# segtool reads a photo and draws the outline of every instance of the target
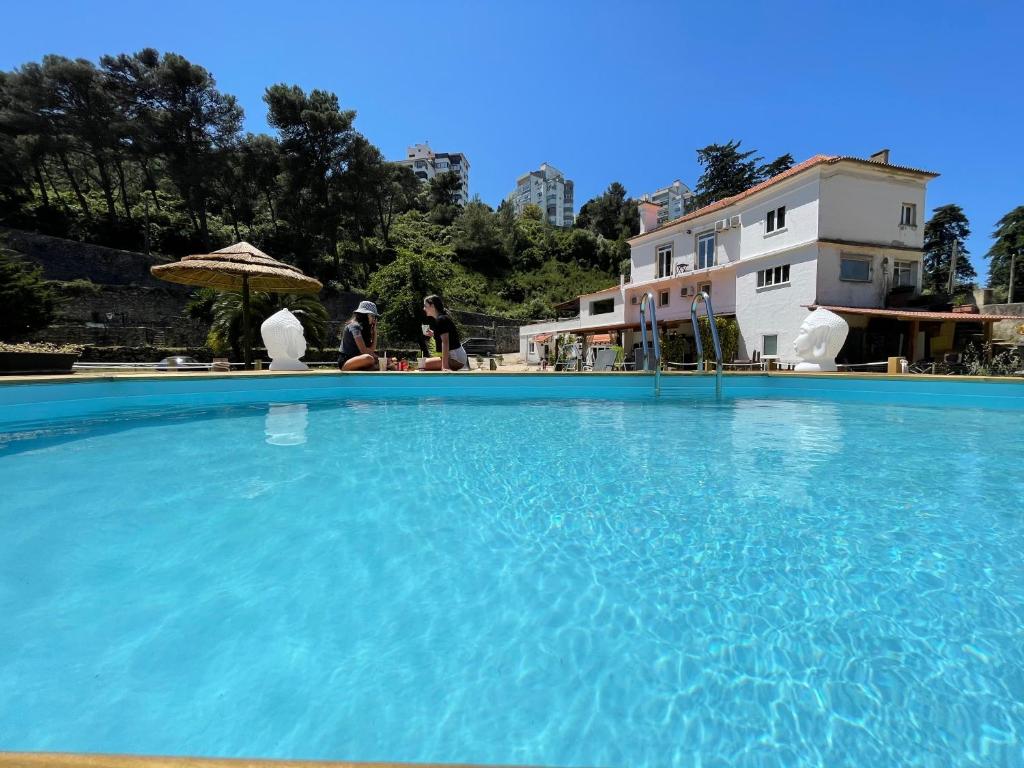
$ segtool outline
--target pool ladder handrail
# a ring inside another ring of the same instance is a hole
[[[704,373],[704,355],[700,329],[698,323],[697,308],[698,302],[703,301],[710,328],[714,348],[716,363],[716,374],[715,387],[716,397],[721,397],[721,381],[723,365],[721,348],[716,321],[710,296],[706,291],[699,291],[694,297],[691,303],[691,319],[697,351],[697,369],[699,373]]]
[[[640,320],[641,342],[644,370],[652,370],[650,366],[650,356],[646,332],[647,328],[646,313],[648,306],[650,310],[652,343],[654,357],[655,391],[656,396],[660,395],[661,354],[653,292],[648,291],[642,298],[640,305]]]

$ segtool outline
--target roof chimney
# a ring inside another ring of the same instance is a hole
[[[640,220],[640,233],[641,235],[656,229],[658,225],[658,213],[661,206],[649,201],[640,201],[638,205]]]
[[[889,159],[890,149],[883,149],[871,155],[868,159],[872,162],[876,162],[882,164],[889,164]]]

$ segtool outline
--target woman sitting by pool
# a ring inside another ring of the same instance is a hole
[[[345,327],[342,337],[338,366],[341,371],[353,371],[377,368],[376,339],[376,325],[379,314],[374,303],[369,301],[362,301]]]
[[[423,370],[449,370],[456,371],[468,366],[468,356],[462,345],[458,329],[446,311],[441,296],[431,295],[424,299],[423,307],[431,327],[425,334],[433,337],[441,356],[427,359]]]

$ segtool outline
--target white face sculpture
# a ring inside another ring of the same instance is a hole
[[[820,370],[836,370],[835,359],[842,348],[848,333],[848,325],[840,316],[828,310],[820,308],[810,313],[801,325],[797,336],[793,343],[794,352],[804,363],[820,366]]]
[[[268,354],[272,360],[298,360],[306,353],[306,345],[303,329],[299,320],[287,309],[282,309],[267,319],[261,327],[261,332]]]

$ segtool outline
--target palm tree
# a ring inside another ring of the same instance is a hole
[[[250,304],[253,327],[257,327],[273,314],[286,307],[300,320],[308,346],[322,350],[329,334],[329,316],[327,310],[316,296],[306,295],[253,292],[250,299]],[[223,292],[218,295],[212,306],[213,319],[210,331],[211,341],[224,347],[230,346],[235,357],[241,355],[242,337],[242,298],[239,292]]]

